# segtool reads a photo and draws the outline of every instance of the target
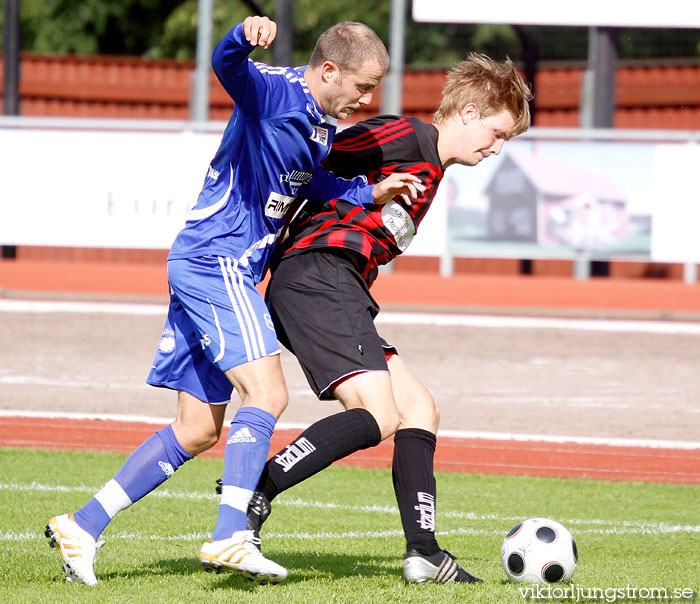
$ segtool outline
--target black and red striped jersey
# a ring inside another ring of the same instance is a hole
[[[353,251],[366,262],[360,269],[363,277],[370,286],[376,277],[379,265],[387,263],[406,249],[431,203],[444,173],[437,150],[438,133],[435,127],[418,119],[393,116],[378,116],[360,122],[336,135],[326,166],[338,175],[348,178],[364,174],[371,183],[380,181],[392,172],[407,172],[420,177],[422,185],[418,199],[409,205],[398,197],[383,206],[360,207],[341,200],[333,200],[322,205],[308,202],[291,222],[287,238],[276,252],[278,259],[313,249],[326,248],[340,248]]]

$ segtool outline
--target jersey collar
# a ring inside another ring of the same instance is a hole
[[[294,69],[299,76],[302,89],[307,100],[306,107],[307,112],[319,122],[331,125],[336,128],[338,123],[337,119],[324,113],[311,93],[305,83],[304,74],[309,65],[304,66],[295,68]]]

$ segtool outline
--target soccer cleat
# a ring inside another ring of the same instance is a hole
[[[255,490],[248,505],[246,521],[247,529],[252,531],[256,539],[260,540],[260,530],[262,525],[269,516],[271,512],[271,504],[267,497],[260,491]]]
[[[404,556],[404,578],[410,583],[424,583],[428,582],[443,583],[455,582],[468,583],[480,583],[482,580],[469,574],[456,563],[453,555],[444,550],[432,555],[425,555],[410,549]]]
[[[46,537],[50,539],[49,546],[58,548],[63,560],[63,571],[68,582],[81,582],[87,585],[94,586],[97,582],[93,568],[97,551],[104,545],[104,541],[95,542],[92,536],[81,528],[74,520],[73,514],[64,514],[50,519],[45,530]]]
[[[263,583],[277,583],[287,578],[287,570],[280,565],[264,557],[259,548],[260,540],[256,538],[251,530],[236,531],[231,538],[215,541],[211,539],[204,543],[199,554],[199,560],[207,572],[220,572],[224,570],[233,571],[246,578]]]

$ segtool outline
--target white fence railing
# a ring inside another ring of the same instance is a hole
[[[449,167],[431,209],[406,254],[440,257],[442,274],[450,275],[453,257],[561,258],[574,260],[576,277],[585,278],[591,260],[636,260],[684,263],[686,282],[695,283],[700,255],[700,237],[696,236],[700,218],[700,131],[549,128],[534,128],[505,145],[502,153],[473,167],[457,166]],[[197,196],[210,160],[218,146],[225,123],[148,120],[0,117],[0,245],[25,245],[167,249],[184,220],[185,213]]]

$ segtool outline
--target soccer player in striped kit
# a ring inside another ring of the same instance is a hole
[[[320,209],[311,200],[302,206],[291,223],[288,237],[276,251],[266,298],[281,342],[297,357],[311,387],[320,399],[339,399],[346,411],[319,420],[268,461],[248,512],[249,527],[257,532],[270,512],[270,503],[278,494],[355,451],[376,445],[394,433],[393,482],[407,544],[403,574],[408,582],[480,582],[459,566],[450,554],[440,548],[435,537],[436,486],[432,468],[440,413],[427,389],[410,370],[395,348],[379,337],[373,321],[380,308],[369,293],[379,267],[406,250],[434,197],[445,169],[452,164],[475,166],[483,159],[500,152],[505,142],[530,127],[529,90],[510,59],[500,64],[483,55],[473,53],[449,72],[441,104],[430,124],[414,118],[391,116],[372,117],[338,134],[327,164],[336,173],[350,178],[364,173],[374,183],[396,170],[420,177],[419,199],[411,204],[400,198],[381,206],[359,207],[338,199],[324,203]]]
[[[255,287],[262,277],[291,201],[298,195],[324,199],[341,198],[358,207],[387,201],[399,193],[415,197],[414,178],[400,173],[377,185],[368,184],[364,176],[342,179],[321,167],[334,137],[337,119],[345,119],[356,109],[369,102],[388,65],[387,51],[372,29],[352,21],[336,25],[320,36],[308,66],[300,68],[272,67],[248,59],[256,46],[268,48],[276,36],[276,23],[257,15],[232,28],[214,50],[212,64],[219,81],[234,101],[234,109],[217,152],[207,170],[202,190],[168,256],[170,309],[147,383],[178,392],[177,419],[144,442],[96,495],[76,512],[50,518],[45,533],[61,553],[67,580],[95,585],[94,562],[99,536],[114,516],[159,486],[185,462],[214,445],[219,440],[226,406],[235,387],[242,402],[233,420],[226,444],[222,492],[217,521],[210,539],[202,546],[198,557],[207,570],[233,570],[254,580],[276,582],[285,579],[287,570],[262,555],[252,532],[246,529],[246,510],[265,462],[274,425],[287,404],[287,392],[281,369],[277,337],[265,303]]]

